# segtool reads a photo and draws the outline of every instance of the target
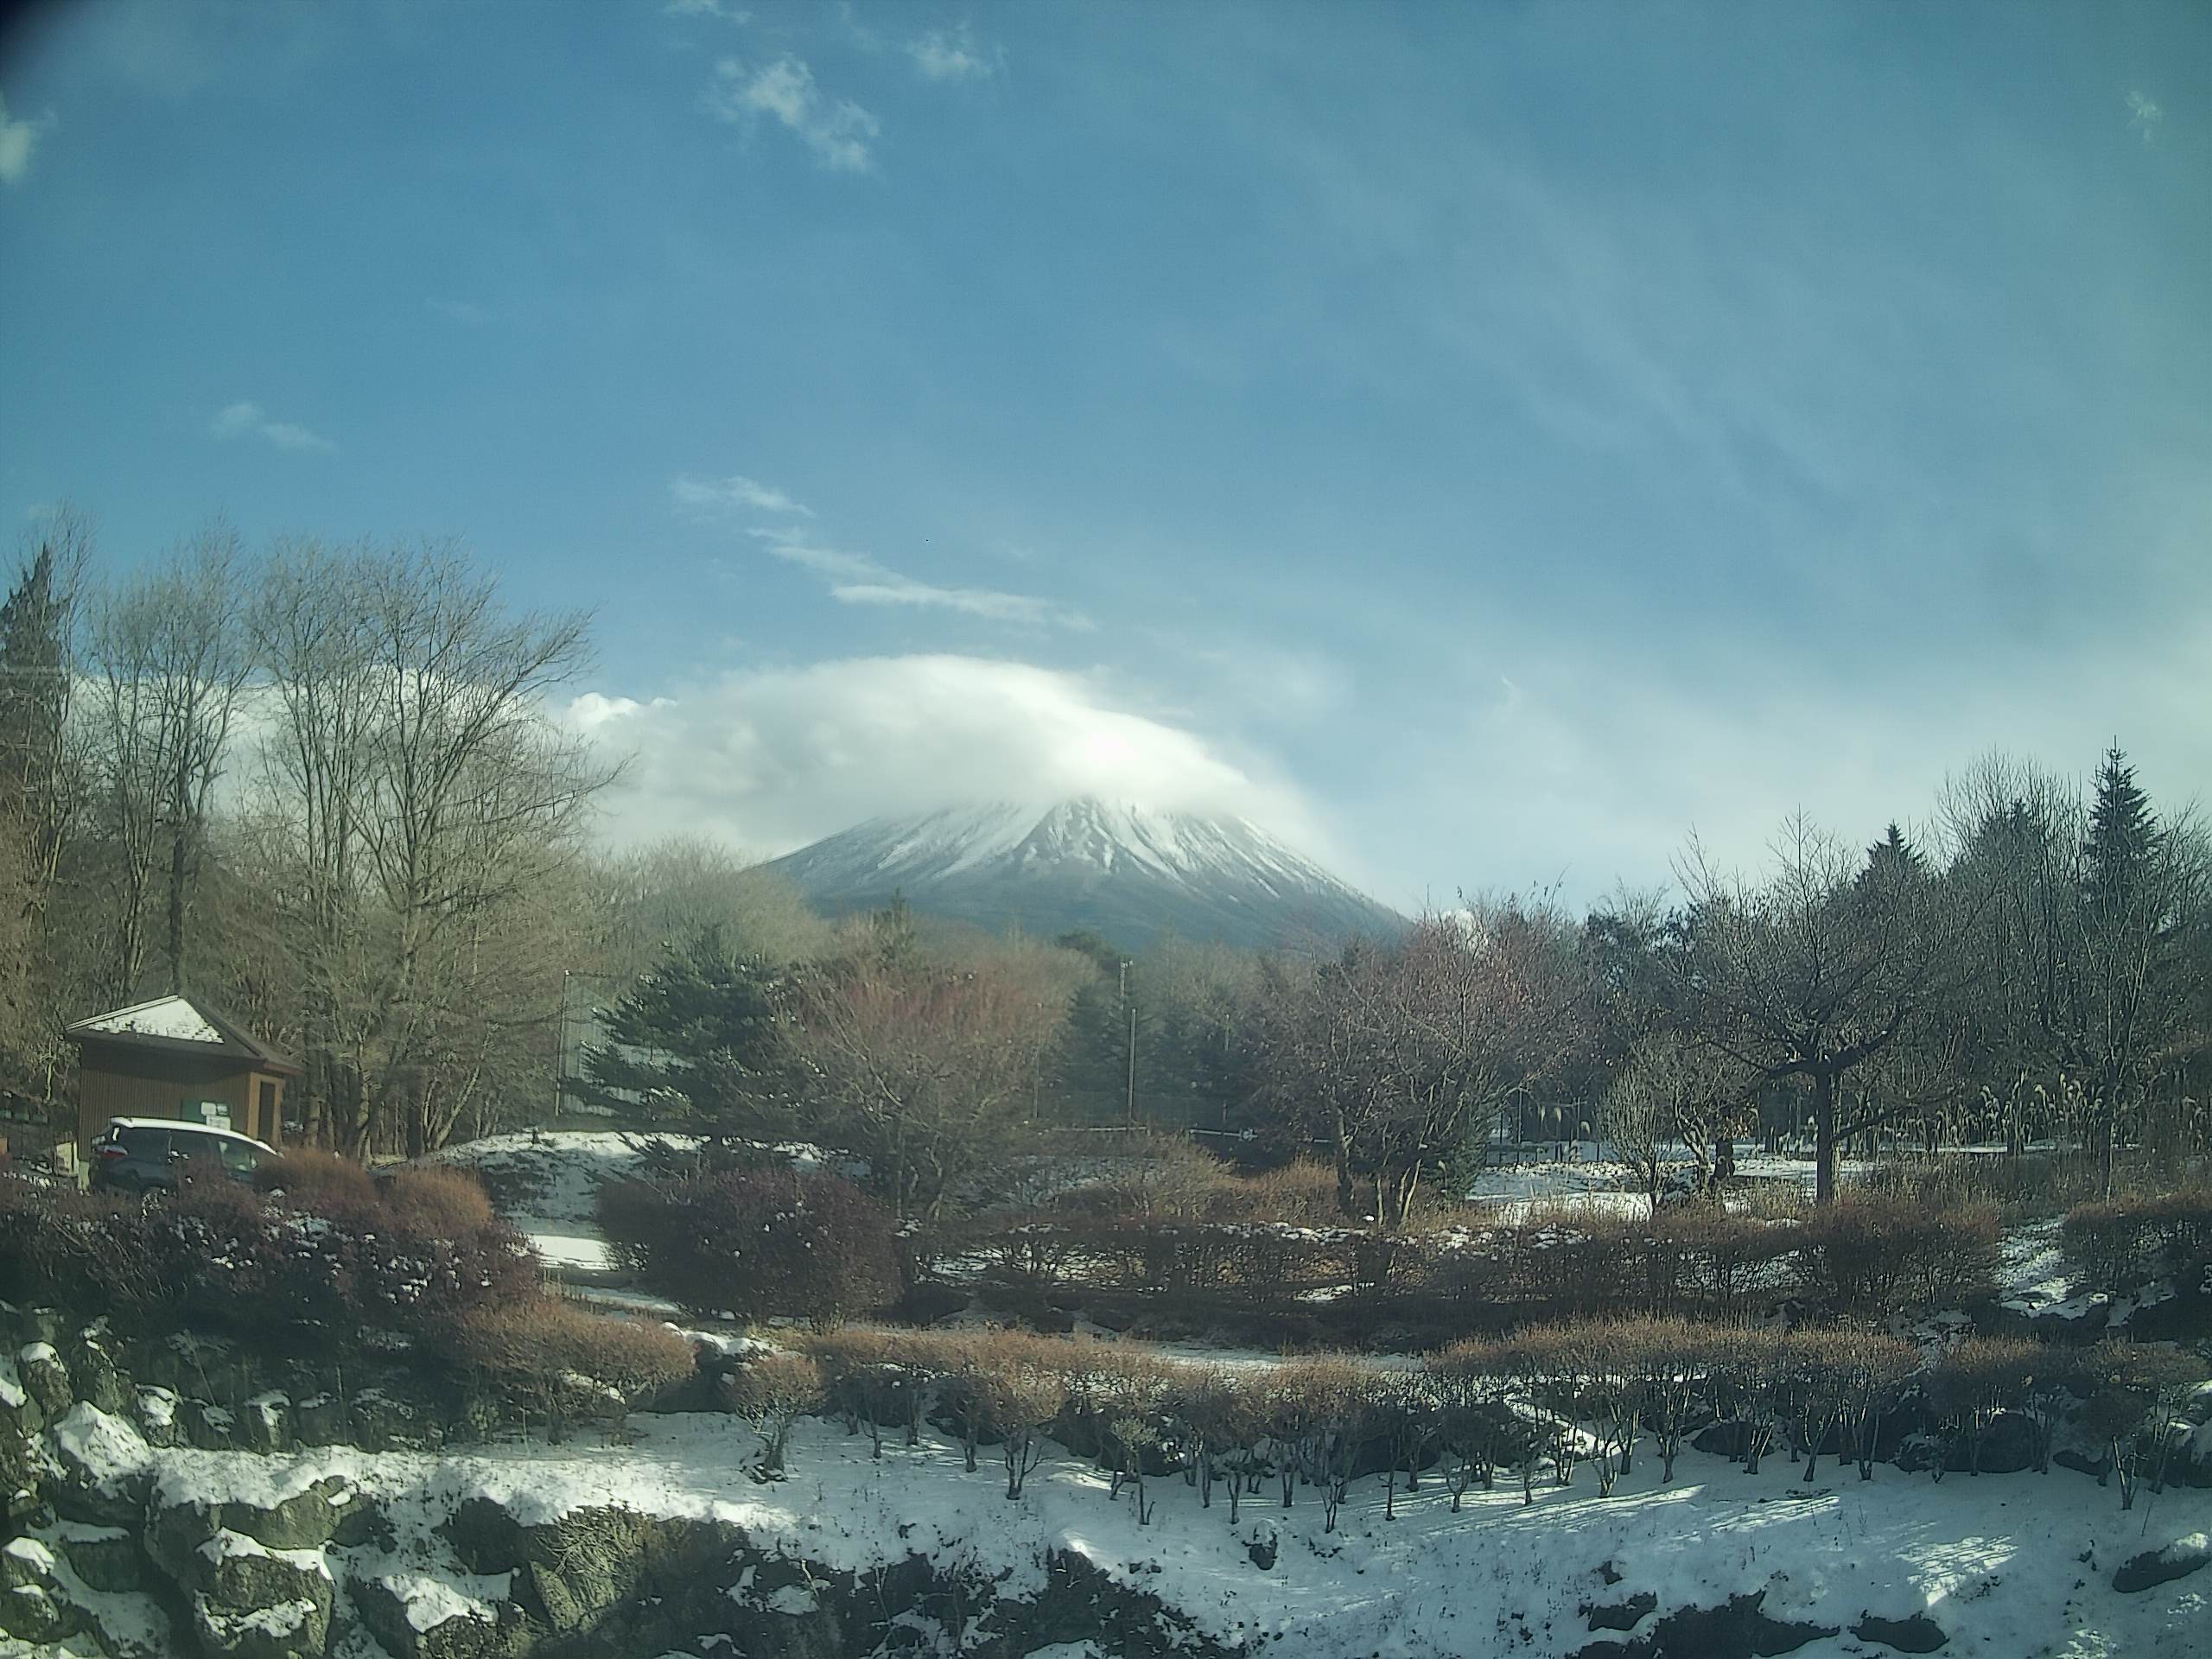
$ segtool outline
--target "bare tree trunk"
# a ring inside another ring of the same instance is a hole
[[[1837,1186],[1836,1102],[1837,1079],[1834,1071],[1824,1068],[1813,1071],[1815,1150],[1815,1205],[1825,1206],[1834,1202]]]

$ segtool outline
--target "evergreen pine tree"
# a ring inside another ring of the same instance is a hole
[[[1926,859],[1893,821],[1888,824],[1885,836],[1869,848],[1866,880],[1878,882],[1893,880],[1911,880],[1927,875]]]
[[[2109,917],[2125,914],[2142,891],[2158,836],[2156,819],[2123,753],[2116,744],[2107,750],[2095,778],[2095,791],[2083,849],[2086,893],[2091,905]]]
[[[788,1010],[789,974],[776,965],[728,952],[718,926],[701,929],[652,969],[607,1014],[607,1042],[586,1048],[578,1092],[582,1099],[632,1122],[682,1128],[724,1138],[772,1141],[794,1138],[804,1076]]]
[[[0,811],[15,818],[34,839],[34,853],[42,858],[49,850],[41,843],[52,834],[59,816],[57,766],[68,717],[69,688],[67,659],[67,607],[56,587],[53,548],[42,544],[19,582],[0,607]]]

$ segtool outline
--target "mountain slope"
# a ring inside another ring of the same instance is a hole
[[[825,912],[844,913],[880,907],[900,893],[915,911],[1000,930],[1014,925],[1039,938],[1087,928],[1125,949],[1141,948],[1166,930],[1187,939],[1258,948],[1398,930],[1403,920],[1246,820],[1166,811],[1084,798],[1042,807],[1002,803],[869,821],[788,855],[768,866]]]

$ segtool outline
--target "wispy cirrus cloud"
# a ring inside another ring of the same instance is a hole
[[[868,555],[832,546],[813,530],[786,524],[744,525],[742,515],[766,512],[790,518],[816,519],[815,511],[779,487],[742,474],[717,479],[683,474],[671,481],[671,499],[686,513],[728,521],[778,561],[807,570],[823,580],[830,596],[839,603],[939,610],[991,621],[1032,627],[1054,626],[1088,632],[1094,626],[1082,613],[1043,597],[993,588],[942,585],[912,577]]]
[[[752,15],[749,10],[723,0],[667,0],[662,10],[665,15],[681,16],[703,16],[718,18],[737,25],[750,22]]]
[[[721,479],[705,479],[687,475],[680,476],[671,484],[671,494],[679,505],[702,511],[736,507],[812,518],[816,516],[812,510],[782,490],[741,474]]]
[[[707,111],[718,120],[750,129],[764,117],[773,120],[802,140],[821,165],[830,171],[868,172],[873,165],[872,148],[881,127],[874,115],[852,100],[830,97],[821,89],[806,61],[787,54],[766,65],[755,65],[732,55],[717,60],[706,97]]]
[[[830,596],[840,603],[943,610],[987,620],[1033,627],[1057,626],[1087,632],[1094,626],[1080,613],[1042,597],[988,588],[944,586],[919,580],[890,568],[871,556],[827,546],[807,533],[780,526],[758,526],[747,532],[772,556],[824,578]]]
[[[33,156],[46,130],[54,124],[51,112],[32,118],[17,118],[10,117],[4,98],[0,96],[0,182],[13,187],[28,176]]]
[[[338,445],[302,425],[270,419],[260,405],[245,400],[227,406],[216,414],[208,429],[213,436],[227,441],[251,435],[282,449],[334,453]]]
[[[903,48],[924,78],[936,81],[986,79],[995,75],[1002,65],[1003,54],[1000,49],[981,46],[969,29],[963,25],[954,31],[932,30],[905,42]]]

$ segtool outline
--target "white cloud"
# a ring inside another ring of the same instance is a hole
[[[803,140],[823,166],[835,171],[868,171],[872,163],[871,145],[880,132],[880,123],[869,111],[849,99],[832,99],[823,93],[806,62],[787,54],[765,67],[753,67],[734,56],[718,60],[707,96],[708,111],[719,120],[748,126],[763,116],[769,116]]]
[[[50,112],[34,118],[10,118],[3,96],[0,98],[0,182],[11,186],[21,182],[28,175],[33,156],[44,132],[54,124]]]
[[[951,33],[935,29],[906,42],[904,48],[923,76],[934,81],[988,78],[995,73],[1001,65],[1001,54],[979,48],[969,30],[964,26]]]
[[[1087,618],[1046,599],[992,589],[945,587],[922,582],[887,567],[872,556],[822,545],[801,531],[764,525],[748,532],[775,558],[813,572],[828,581],[830,597],[842,603],[942,609],[984,620],[1035,626],[1051,625],[1087,632],[1092,626]]]
[[[969,656],[929,655],[835,660],[804,667],[734,672],[651,704],[595,691],[577,699],[568,712],[571,724],[634,761],[609,806],[613,835],[625,841],[679,831],[713,835],[761,854],[780,853],[871,817],[991,799],[1046,803],[1086,793],[1161,808],[1245,816],[1325,860],[1331,855],[1301,795],[1232,759],[1198,734],[1116,705],[1099,677]]]
[[[2162,106],[2140,90],[2133,90],[2127,92],[2126,100],[2130,111],[2130,126],[2138,130],[2145,144],[2154,142],[2157,126],[2164,119]]]
[[[679,505],[697,511],[737,507],[813,518],[813,511],[781,490],[745,475],[734,474],[724,480],[701,479],[687,475],[676,478],[671,486],[671,493]]]
[[[719,18],[734,24],[744,24],[751,20],[751,13],[745,9],[728,3],[726,0],[667,0],[663,9],[666,15],[683,16],[707,16]]]
[[[277,448],[297,451],[335,452],[337,444],[302,426],[290,423],[270,420],[258,404],[243,401],[228,405],[216,415],[210,425],[211,435],[221,439],[232,440],[248,435],[262,439]]]

